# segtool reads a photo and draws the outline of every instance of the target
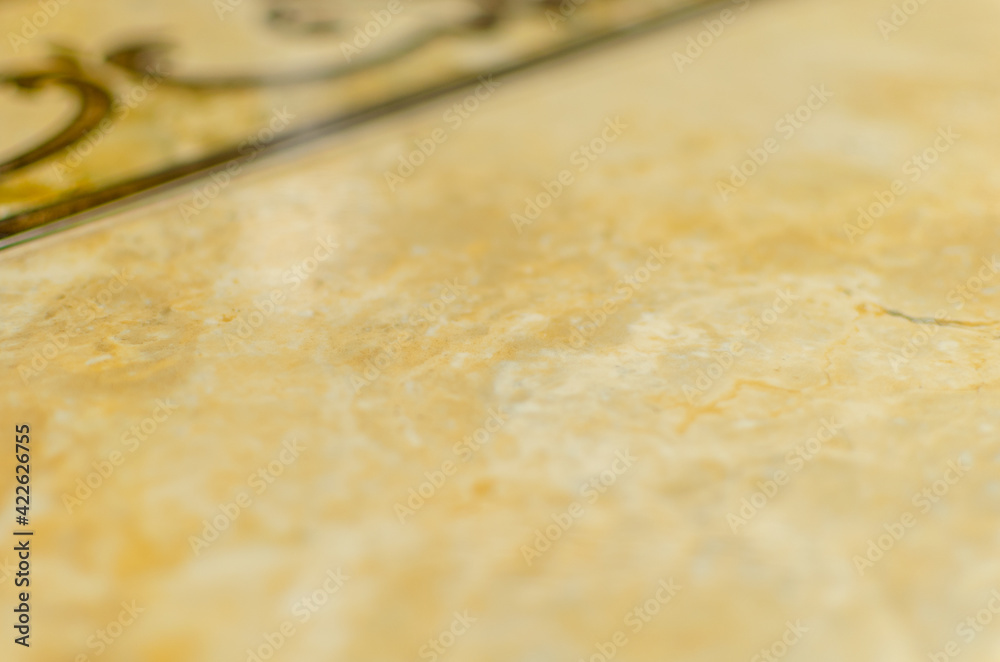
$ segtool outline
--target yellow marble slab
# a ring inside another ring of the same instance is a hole
[[[462,95],[255,166],[219,188],[203,211],[185,218],[184,205],[214,183],[203,181],[110,218],[0,254],[3,431],[30,422],[33,453],[32,649],[4,641],[4,660],[198,660],[582,660],[993,661],[1000,653],[1000,580],[997,309],[1000,69],[1000,7],[985,0],[923,3],[913,15],[895,15],[892,2],[800,0],[735,4],[730,22],[711,15],[621,46],[508,78],[456,129],[444,117]],[[13,518],[13,461],[7,454],[0,477],[6,516]],[[429,139],[437,145],[407,177],[401,163]],[[4,605],[14,604],[12,575],[3,571]]]

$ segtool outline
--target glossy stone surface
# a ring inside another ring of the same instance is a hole
[[[245,660],[287,621],[295,628],[274,659],[432,660],[429,641],[454,642],[439,659],[507,661],[589,660],[621,631],[616,660],[747,660],[786,636],[785,660],[909,662],[957,645],[964,661],[995,660],[1000,648],[1000,623],[991,622],[969,641],[955,627],[987,606],[1000,583],[1000,491],[997,276],[990,266],[999,244],[1000,7],[984,0],[930,2],[885,40],[877,22],[892,13],[891,3],[805,1],[754,3],[681,72],[674,58],[702,28],[701,20],[509,79],[456,129],[444,117],[448,102],[375,124],[240,174],[195,216],[183,210],[203,182],[93,224],[1,253],[3,427],[32,424],[36,659],[97,658],[86,642],[133,600],[146,610],[100,656],[102,660]],[[385,174],[438,128],[448,138],[392,191]],[[81,504],[66,500],[116,450],[122,463]],[[251,502],[206,548],[194,538],[240,497]],[[302,605],[338,567],[349,578],[315,614]],[[766,162],[736,191],[719,192],[749,151]],[[562,190],[532,222],[525,198],[536,199],[564,170]],[[896,199],[864,230],[855,211],[889,197]],[[475,621],[458,637],[441,636],[465,610]],[[652,599],[647,622],[628,615]]]

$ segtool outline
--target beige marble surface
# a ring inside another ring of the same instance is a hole
[[[241,174],[194,218],[181,215],[193,187],[79,229],[0,253],[3,430],[29,421],[34,443],[34,645],[29,654],[4,640],[5,660],[243,660],[288,622],[293,629],[274,660],[591,660],[611,640],[619,660],[747,661],[787,637],[783,660],[909,662],[954,645],[967,662],[998,659],[1000,622],[965,630],[1000,586],[1000,509],[996,275],[981,263],[999,253],[1000,8],[987,0],[930,1],[885,40],[877,22],[892,13],[891,2],[753,2],[680,73],[673,56],[704,28],[696,22],[508,80],[457,130],[443,120],[447,102],[376,124]],[[448,139],[392,192],[384,174],[439,127]],[[718,188],[750,150],[772,150],[756,174],[723,201]],[[146,610],[100,653],[87,643],[132,601]],[[511,221],[565,169],[570,183],[530,225]],[[894,203],[861,234],[844,228],[898,180]],[[207,546],[192,538],[238,498],[250,504]],[[111,458],[121,461],[87,499],[72,502],[78,483]],[[902,532],[870,567],[858,562],[888,529]],[[441,484],[412,514],[402,510],[429,475]],[[570,524],[545,550],[527,551],[555,520]],[[333,595],[313,614],[300,602],[325,584]],[[607,148],[593,162],[576,152],[603,134]],[[13,511],[10,458],[3,459],[3,503]],[[812,98],[799,128],[780,121]],[[431,639],[454,643],[439,655],[427,647]],[[348,578],[340,588],[326,579],[337,568]],[[634,620],[649,599],[659,613]],[[476,621],[453,626],[456,612]]]

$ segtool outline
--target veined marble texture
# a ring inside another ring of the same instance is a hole
[[[929,1],[895,18],[891,2],[752,1],[695,49],[713,15],[507,79],[456,127],[445,114],[473,90],[268,161],[221,183],[205,179],[107,218],[0,254],[3,430],[30,423],[33,448],[32,650],[4,641],[4,660],[299,660],[664,661],[994,661],[1000,653],[1000,560],[1000,372],[996,367],[1000,241],[1000,5],[985,0]],[[12,459],[3,459],[3,500],[13,512]],[[3,571],[4,604],[13,602],[13,577]],[[211,204],[189,209],[199,191]]]

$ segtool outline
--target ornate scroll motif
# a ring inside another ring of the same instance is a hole
[[[58,152],[78,141],[95,128],[108,116],[112,103],[110,92],[98,83],[87,79],[80,69],[75,60],[68,56],[53,57],[51,66],[45,69],[4,76],[0,76],[0,84],[11,85],[28,92],[48,86],[61,86],[74,93],[79,101],[79,109],[72,121],[57,133],[21,155],[0,163],[0,175],[26,167]]]
[[[497,25],[519,5],[535,9],[558,6],[559,0],[535,0],[516,2],[505,0],[480,0],[472,3],[466,0],[467,10],[455,12],[446,17],[425,21],[420,28],[350,60],[324,64],[298,70],[249,73],[215,73],[198,76],[169,74],[172,68],[167,55],[173,45],[161,42],[139,42],[120,47],[105,56],[108,62],[136,75],[144,74],[151,67],[168,73],[163,82],[169,85],[194,89],[226,89],[256,87],[289,86],[345,77],[393,62],[445,37],[466,35],[489,30]],[[356,1],[351,5],[313,0],[273,0],[267,20],[270,26],[312,36],[334,36],[346,43],[353,33],[374,20],[365,3],[361,3],[363,10],[359,12]],[[382,5],[373,5],[381,11],[386,11]]]
[[[0,164],[0,192],[7,215],[0,219],[0,249],[83,220],[94,209],[159,187],[174,184],[243,158],[237,147],[242,136],[254,131],[256,103],[245,101],[255,89],[270,99],[279,88],[307,100],[313,119],[296,124],[266,147],[269,151],[347,128],[477,84],[480,75],[503,75],[615,39],[679,21],[728,0],[232,0],[260,20],[259,27],[277,38],[337,45],[345,54],[346,44],[363,40],[362,31],[379,36],[347,57],[298,68],[198,72],[193,66],[173,66],[168,54],[179,47],[166,38],[136,39],[98,55],[76,55],[64,50],[40,64],[0,75],[0,83],[28,93],[49,86],[61,87],[78,97],[78,112],[70,122],[26,152]],[[139,90],[147,105],[129,117],[131,130],[113,131],[129,112],[116,113],[116,91],[156,70],[155,91]],[[100,167],[59,168],[62,187],[52,185],[51,160],[85,140],[105,152]],[[199,136],[231,136],[232,144],[204,139],[194,152],[175,149],[170,139],[180,112]],[[445,49],[430,50],[452,40],[464,50],[504,54],[491,65],[470,69]],[[241,123],[228,122],[215,126],[197,120],[206,109],[222,107],[243,98]],[[393,74],[371,77],[381,87],[373,94],[370,85],[356,85],[365,75],[385,69]],[[389,2],[405,5],[389,30],[385,12]],[[572,27],[581,14],[592,10],[582,31]],[[33,197],[17,200],[18,191],[30,191]],[[136,158],[116,159],[108,154],[130,154]],[[220,15],[220,30],[232,29]],[[157,144],[157,151],[149,152],[147,140]],[[383,17],[373,29],[372,18]]]

